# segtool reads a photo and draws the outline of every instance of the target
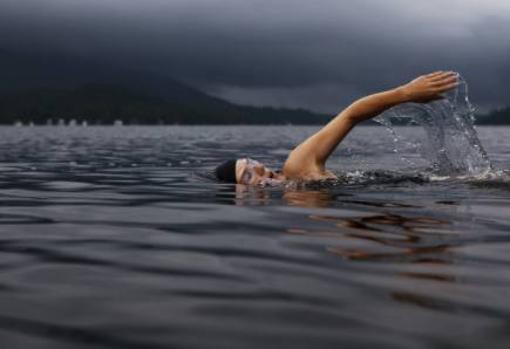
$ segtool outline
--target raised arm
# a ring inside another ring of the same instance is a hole
[[[357,100],[339,114],[320,130],[295,148],[290,154],[284,166],[284,173],[291,178],[300,178],[311,172],[325,171],[325,162],[338,145],[357,123],[374,117],[386,110],[401,103],[412,102],[424,103],[443,98],[442,93],[454,88],[458,85],[456,72],[438,72],[421,76],[406,84],[390,90],[374,94]]]

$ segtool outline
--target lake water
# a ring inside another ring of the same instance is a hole
[[[431,164],[418,153],[420,128],[401,129],[411,141],[401,143],[396,153],[392,137],[383,127],[357,127],[327,164],[342,178],[336,183],[250,188],[217,183],[207,174],[220,161],[245,154],[275,167],[281,165],[290,149],[317,128],[289,126],[245,127],[4,127],[0,128],[0,341],[2,348],[456,348],[507,348],[510,343],[510,210],[510,127],[477,129],[494,168],[489,174],[454,176],[431,174]]]

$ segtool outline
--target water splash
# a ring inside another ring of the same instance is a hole
[[[430,162],[434,173],[440,175],[481,175],[489,172],[492,168],[490,160],[478,137],[474,124],[475,119],[474,114],[475,110],[469,100],[468,93],[468,83],[458,74],[459,86],[445,95],[445,99],[425,104],[407,103],[393,108],[373,119],[388,128],[394,140],[396,150],[405,143],[403,138],[399,133],[399,129],[393,126],[398,125],[417,125],[423,127],[425,134],[425,140],[420,143],[415,142],[411,145],[417,148],[421,155]],[[409,163],[413,163],[409,160],[405,159]]]

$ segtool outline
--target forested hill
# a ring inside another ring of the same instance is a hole
[[[234,124],[306,124],[325,123],[331,116],[321,115],[300,109],[287,109],[240,106],[212,96],[167,77],[139,71],[130,71],[109,66],[62,57],[29,57],[0,51],[0,124],[11,124],[17,121],[43,124],[50,120],[63,119],[67,121],[74,119],[78,121],[85,120],[90,124],[109,124],[116,120],[137,124]]]
[[[134,71],[83,60],[79,58],[55,56],[33,56],[0,50],[0,124],[12,124],[18,121],[25,123],[47,124],[48,120],[86,121],[90,124],[110,124],[117,120],[134,124],[322,124],[328,121],[332,116],[319,114],[300,109],[266,108],[237,105],[209,95],[168,77],[142,71]],[[510,124],[510,107],[477,117],[477,124],[486,125],[497,125]]]

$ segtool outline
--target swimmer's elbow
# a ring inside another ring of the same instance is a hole
[[[346,125],[351,127],[354,126],[364,120],[363,115],[358,113],[353,112],[348,110],[346,110],[342,116],[343,121]]]
[[[344,120],[344,122],[350,126],[354,126],[359,123],[377,115],[378,109],[374,108],[370,101],[365,98],[362,98],[352,104],[342,112],[342,117]]]

